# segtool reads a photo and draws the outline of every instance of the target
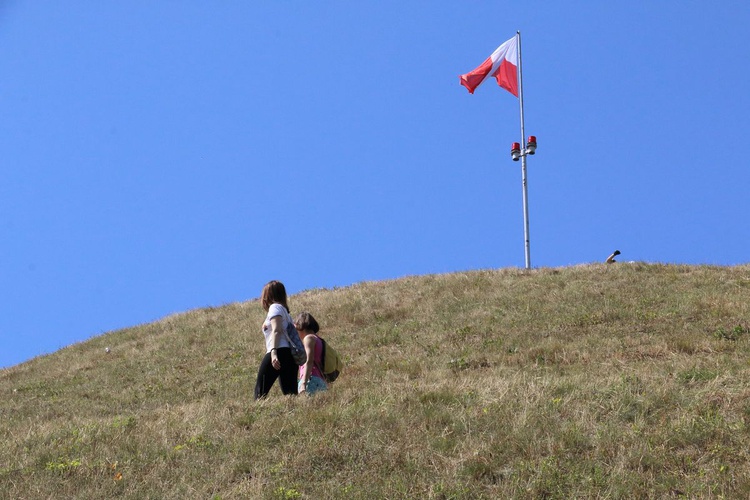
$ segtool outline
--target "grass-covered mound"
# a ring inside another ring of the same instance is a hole
[[[343,356],[347,367],[328,392],[314,397],[283,397],[276,386],[267,401],[252,402],[252,390],[263,347],[259,326],[265,316],[258,301],[192,311],[150,324],[112,332],[0,372],[0,498],[437,498],[658,498],[666,496],[750,498],[750,266],[725,267],[619,264],[554,269],[481,271],[363,283],[340,289],[307,291],[290,297],[292,313],[309,309],[321,323],[321,333]]]

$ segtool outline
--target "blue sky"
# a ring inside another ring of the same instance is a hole
[[[469,96],[457,76],[477,67],[494,49],[521,29],[526,133],[538,136],[539,150],[528,162],[531,267],[560,267],[602,261],[617,247],[624,261],[732,265],[748,263],[749,153],[750,5],[739,1],[585,2],[247,1],[0,1],[0,367],[7,367],[113,330],[150,322],[174,313],[257,298],[267,280],[281,279],[291,292],[407,276],[491,268],[524,267],[521,163],[510,161],[510,144],[520,140],[518,100],[491,81]]]

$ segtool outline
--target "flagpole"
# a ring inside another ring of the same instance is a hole
[[[527,170],[526,159],[526,148],[524,148],[524,154],[521,155],[522,165],[523,208],[524,218],[525,263],[525,267],[527,270],[531,268],[530,251],[529,221],[528,208]],[[519,82],[520,123],[521,145],[526,145],[524,125],[523,85],[522,72],[521,43],[521,34],[519,29],[516,34],[517,40],[518,68]]]

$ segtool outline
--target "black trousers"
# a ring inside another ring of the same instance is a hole
[[[279,378],[282,394],[298,394],[297,385],[298,366],[292,356],[290,348],[279,348],[276,352],[281,366],[281,370],[276,370],[271,363],[271,353],[266,353],[261,362],[258,373],[254,394],[255,400],[267,396],[277,378]]]

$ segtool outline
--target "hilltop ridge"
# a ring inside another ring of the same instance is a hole
[[[409,277],[381,282],[365,282],[342,288],[308,290],[290,297],[292,313],[309,309],[321,322],[321,333],[343,356],[347,367],[328,392],[315,397],[284,398],[276,386],[267,401],[252,402],[252,388],[263,348],[259,327],[264,315],[257,300],[190,311],[147,324],[110,332],[0,372],[0,438],[0,498],[74,497],[81,498],[521,498],[712,496],[744,497],[750,495],[750,369],[750,265],[729,267],[620,263],[531,270],[504,269]]]

